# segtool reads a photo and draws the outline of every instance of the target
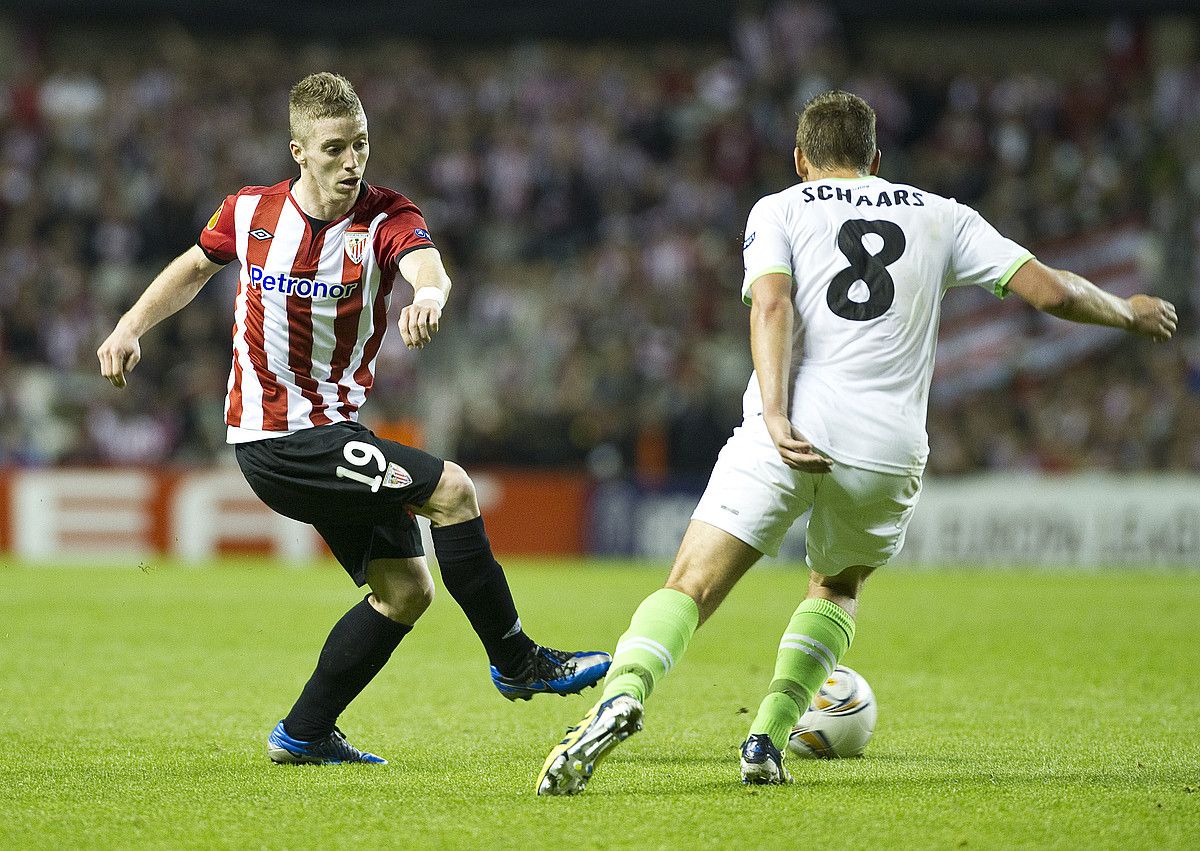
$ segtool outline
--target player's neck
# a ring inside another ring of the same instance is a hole
[[[312,218],[328,222],[342,217],[352,208],[357,199],[357,194],[347,198],[336,198],[322,192],[318,182],[307,174],[303,172],[292,188],[292,195],[303,212]]]
[[[852,169],[843,169],[823,170],[809,169],[804,178],[804,182],[808,182],[826,179],[861,179],[875,176],[869,173],[865,173]]]

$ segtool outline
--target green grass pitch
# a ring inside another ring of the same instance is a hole
[[[1195,573],[880,572],[867,586],[855,644],[846,660],[870,680],[881,704],[877,733],[863,760],[789,763],[798,781],[791,787],[748,789],[738,783],[736,750],[770,675],[776,642],[805,584],[800,570],[753,570],[694,641],[687,656],[649,702],[645,730],[613,753],[582,797],[536,799],[532,784],[546,752],[598,695],[508,704],[489,685],[485,659],[462,614],[444,592],[382,673],[341,720],[352,741],[391,759],[387,767],[274,767],[264,756],[264,736],[290,705],[333,621],[358,598],[337,568],[303,570],[243,562],[198,570],[168,566],[117,569],[13,568],[0,571],[0,848],[246,847],[695,848],[1012,848],[1193,848],[1200,844],[1200,579]],[[509,575],[531,635],[558,647],[611,649],[638,601],[662,582],[665,567],[509,561]]]

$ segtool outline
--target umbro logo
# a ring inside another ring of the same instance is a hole
[[[257,240],[263,240],[272,238],[273,234],[261,228],[258,228],[249,232],[249,235]]]

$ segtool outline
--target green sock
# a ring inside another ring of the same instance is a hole
[[[629,694],[644,703],[658,682],[682,656],[698,625],[699,613],[695,601],[689,596],[676,590],[663,588],[655,592],[644,600],[633,615],[629,628],[619,639],[601,700],[606,700],[619,694]]]
[[[777,748],[784,749],[792,730],[803,712],[807,710],[815,693],[829,676],[852,642],[855,630],[854,620],[843,608],[827,600],[815,598],[805,600],[797,608],[780,643],[773,680],[750,729],[750,734],[766,733]]]

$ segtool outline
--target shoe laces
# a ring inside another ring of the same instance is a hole
[[[361,752],[347,741],[345,734],[336,725],[330,736],[329,743],[336,752],[358,759],[362,756]]]
[[[530,673],[542,679],[551,680],[568,676],[572,671],[574,666],[572,653],[547,647],[540,646],[535,649],[532,660]]]
[[[747,761],[756,763],[764,761],[769,758],[774,759],[776,758],[772,751],[775,750],[772,743],[769,738],[759,735],[755,735],[748,738],[743,747],[743,756]]]

